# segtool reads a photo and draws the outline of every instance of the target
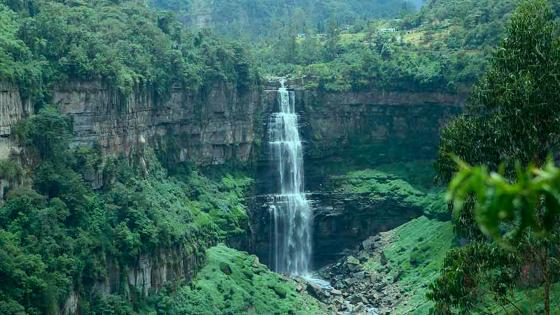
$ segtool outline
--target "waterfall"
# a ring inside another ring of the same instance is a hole
[[[304,275],[309,272],[312,247],[311,241],[312,211],[304,192],[303,155],[303,150],[298,129],[298,117],[295,111],[295,95],[293,91],[289,91],[285,86],[286,81],[282,80],[278,93],[278,112],[272,113],[269,124],[269,141],[271,157],[278,184],[277,193],[274,197],[274,203],[270,208],[273,224],[271,244],[273,252],[273,267],[277,272],[288,273],[292,275]]]

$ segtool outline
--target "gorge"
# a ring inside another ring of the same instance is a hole
[[[55,90],[54,98],[64,113],[72,118],[72,147],[96,146],[108,156],[124,155],[135,161],[144,159],[152,145],[157,151],[164,150],[172,163],[184,161],[210,168],[220,168],[229,165],[245,168],[256,180],[253,186],[254,196],[248,196],[250,229],[245,236],[229,237],[229,244],[255,253],[274,270],[291,274],[302,275],[344,256],[344,249],[351,248],[375,233],[389,230],[412,218],[422,215],[422,206],[404,203],[399,198],[373,202],[352,192],[337,192],[333,184],[338,181],[332,177],[344,150],[353,150],[355,159],[345,158],[359,169],[373,165],[360,159],[360,153],[380,147],[392,148],[391,156],[379,155],[378,166],[393,161],[409,161],[410,147],[419,159],[430,159],[433,155],[440,125],[459,111],[464,97],[450,95],[426,93],[397,93],[375,92],[344,94],[323,93],[305,90],[294,82],[286,82],[285,88],[274,79],[261,89],[240,93],[225,84],[218,84],[207,96],[190,95],[177,89],[163,105],[142,90],[127,99],[112,98],[110,90],[97,83],[75,83]],[[203,261],[198,258],[193,262],[166,258],[169,263],[162,265],[162,257],[175,257],[179,254],[162,249],[161,255],[144,254],[126,268],[134,275],[127,283],[145,293],[163,288],[166,282],[195,273]],[[111,181],[100,166],[91,170],[86,177],[94,187],[101,188]],[[105,292],[119,292],[117,282],[120,272],[116,268],[105,281],[108,287],[98,289]],[[2,102],[4,111],[25,117],[22,101]],[[2,150],[17,156],[19,151],[13,143],[7,141]],[[373,134],[366,126],[373,123],[380,128]],[[416,137],[415,143],[401,143],[412,134]],[[17,90],[4,90],[7,95],[17,94]],[[7,131],[13,125],[12,121],[5,121]],[[359,138],[369,138],[366,146]],[[311,240],[316,248],[311,256]],[[305,227],[298,234],[293,228]],[[308,178],[305,189],[303,185],[304,176]],[[8,132],[3,139],[10,139]]]
[[[560,144],[559,110],[560,2],[545,0],[301,0],[184,0],[116,1],[0,0],[0,315],[211,315],[264,314],[268,315],[535,314],[555,315],[560,306],[560,230],[560,171],[557,166]]]

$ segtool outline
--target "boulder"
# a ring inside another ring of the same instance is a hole
[[[229,264],[221,262],[219,266],[221,271],[225,274],[227,275],[231,275],[232,274],[232,270]]]

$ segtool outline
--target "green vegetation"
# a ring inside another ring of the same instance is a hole
[[[450,184],[448,200],[453,201],[455,211],[459,213],[463,210],[466,200],[474,194],[475,200],[474,215],[479,226],[483,232],[497,241],[505,245],[504,241],[510,237],[518,238],[529,229],[535,232],[548,234],[554,230],[559,221],[560,215],[560,170],[550,161],[543,170],[531,167],[525,172],[518,167],[515,182],[511,183],[505,178],[503,173],[489,173],[485,166],[473,168],[461,162],[461,168]],[[514,227],[505,233],[502,223]]]
[[[377,20],[347,28],[332,21],[323,31],[308,30],[305,37],[295,38],[295,33],[286,32],[275,42],[263,46],[260,53],[263,72],[306,77],[306,87],[336,92],[377,88],[381,89],[427,91],[461,91],[470,86],[482,75],[486,65],[486,60],[499,40],[510,12],[517,6],[519,0],[490,0],[484,1],[465,0],[461,1],[429,1],[419,13],[406,15],[400,20]]]
[[[190,33],[169,15],[151,11],[136,1],[94,1],[76,2],[33,0],[29,1],[0,1],[0,18],[2,29],[0,40],[0,80],[18,83],[27,96],[39,103],[47,102],[50,89],[54,84],[77,80],[101,80],[122,94],[130,94],[135,87],[147,88],[161,96],[166,95],[172,85],[177,84],[191,91],[195,91],[216,81],[227,81],[243,89],[255,84],[257,76],[244,50],[240,45],[220,40],[206,33]]]
[[[515,182],[511,183],[503,177],[503,168],[502,174],[494,173],[489,174],[485,167],[472,168],[462,163],[460,172],[456,175],[450,185],[449,198],[453,200],[456,211],[461,212],[466,199],[473,195],[475,199],[474,216],[481,231],[491,237],[500,245],[511,248],[515,245],[519,245],[518,250],[529,250],[541,270],[540,281],[543,285],[544,307],[546,314],[550,314],[550,294],[552,283],[560,274],[556,271],[560,265],[555,256],[560,250],[558,225],[560,216],[560,203],[558,191],[560,176],[560,171],[550,161],[542,171],[533,167],[526,171],[522,171],[518,166]],[[494,269],[502,263],[510,264],[515,256],[511,255],[505,259],[496,259],[490,255],[486,256],[491,257]],[[513,277],[509,282],[516,281]],[[520,241],[521,236],[525,238]]]
[[[445,314],[472,312],[487,312],[496,305],[522,312],[517,302],[521,291],[529,292],[525,289],[542,287],[543,296],[530,304],[537,304],[538,312],[551,313],[550,299],[552,284],[559,280],[557,271],[559,234],[556,218],[558,209],[555,184],[556,169],[549,165],[545,171],[522,171],[530,164],[542,167],[548,154],[556,154],[558,147],[558,85],[557,74],[560,70],[560,39],[554,11],[559,6],[550,7],[545,0],[528,0],[521,4],[507,25],[506,35],[490,62],[489,70],[475,88],[465,114],[444,128],[437,167],[441,179],[448,180],[457,169],[453,154],[470,164],[483,165],[479,168],[469,168],[463,164],[461,172],[450,185],[456,208],[455,224],[457,233],[470,241],[469,245],[452,251],[448,255],[441,275],[431,287],[429,297],[436,302],[435,312]],[[485,234],[500,242],[491,242]]]
[[[123,286],[114,296],[98,297],[95,293],[94,285],[108,276],[107,258],[122,270],[136,260],[140,254],[149,254],[155,251],[180,247],[184,251],[203,258],[206,247],[210,244],[238,236],[247,230],[248,218],[242,203],[249,179],[225,174],[219,181],[213,181],[193,171],[177,177],[169,177],[148,149],[144,154],[147,164],[146,168],[120,160],[107,160],[103,166],[97,164],[99,153],[94,149],[68,149],[69,122],[52,107],[46,107],[36,115],[21,123],[17,133],[29,159],[36,161],[31,171],[33,186],[24,186],[10,190],[5,203],[0,209],[0,274],[3,280],[0,285],[1,314],[54,314],[72,291],[81,296],[79,310],[85,313],[104,313],[106,308],[116,312],[138,308],[119,295],[129,290]],[[101,191],[93,191],[84,179],[86,172],[90,172],[92,168],[102,172],[106,183]]]
[[[557,139],[560,128],[558,124],[558,100],[560,93],[556,77],[560,69],[560,45],[558,29],[554,20],[554,16],[546,1],[535,3],[525,3],[514,15],[508,25],[505,37],[491,61],[491,67],[475,88],[465,114],[453,122],[443,130],[438,165],[438,171],[445,179],[449,178],[456,168],[455,162],[451,158],[451,154],[455,154],[469,164],[484,164],[496,171],[499,164],[505,163],[510,175],[517,160],[525,165],[532,161],[542,166],[549,153],[558,147]]]
[[[37,86],[41,81],[41,76],[43,65],[39,60],[34,60],[31,50],[26,45],[17,35],[22,25],[22,22],[18,15],[0,2],[0,80],[17,83],[23,86]]]
[[[182,287],[175,293],[162,298],[158,307],[165,314],[197,314],[201,315],[224,314],[321,314],[326,312],[325,307],[316,300],[305,293],[298,292],[296,283],[270,271],[263,265],[258,262],[258,258],[226,247],[221,244],[207,251],[208,259],[207,264],[190,284]]]
[[[443,265],[446,251],[455,246],[452,222],[446,222],[420,217],[409,222],[389,232],[388,241],[382,248],[382,254],[370,259],[364,266],[365,269],[385,276],[384,282],[396,284],[401,292],[406,296],[393,312],[397,314],[428,314],[433,305],[426,297],[429,284],[436,279]]]
[[[544,312],[542,303],[543,289],[526,289],[514,292],[512,299],[512,305],[508,305],[504,306],[495,304],[489,307],[489,313],[493,314],[504,313],[513,313],[518,312],[522,314],[539,314]],[[551,295],[550,299],[551,303],[551,314],[556,315],[560,314],[560,285],[556,284],[551,289]]]
[[[449,218],[447,203],[445,201],[443,188],[433,186],[433,169],[430,169],[430,162],[411,162],[409,163],[399,163],[384,165],[375,170],[368,169],[357,171],[352,171],[342,176],[335,176],[333,179],[337,185],[336,189],[341,192],[354,194],[365,195],[373,201],[382,201],[389,200],[405,207],[418,208],[423,210],[427,217],[445,219]],[[411,172],[407,172],[407,167],[415,170]]]
[[[302,0],[298,1],[276,0],[216,0],[212,1],[198,0],[150,0],[152,4],[157,7],[175,12],[192,27],[207,27],[213,29],[217,34],[232,38],[250,40],[259,39],[264,40],[277,37],[283,32],[292,31],[301,33],[306,32],[308,28],[316,28],[322,32],[326,27],[325,21],[332,20],[336,21],[342,25],[352,24],[374,18],[396,17],[402,12],[407,12],[414,8],[412,1],[400,0],[393,1],[379,0]]]
[[[326,307],[303,292],[303,285],[269,271],[254,257],[217,244],[247,241],[249,231],[245,195],[253,180],[236,170],[205,175],[194,167],[171,163],[164,153],[140,146],[126,158],[103,156],[99,148],[70,148],[72,122],[49,104],[55,86],[75,81],[100,81],[112,89],[114,106],[137,89],[146,89],[157,104],[176,85],[201,101],[214,83],[225,83],[244,93],[260,83],[259,72],[301,79],[306,88],[332,92],[383,90],[465,93],[478,80],[464,113],[444,128],[436,168],[440,182],[451,182],[449,196],[456,214],[451,223],[443,188],[434,184],[430,161],[397,163],[368,168],[370,152],[382,149],[380,145],[364,144],[332,178],[335,191],[400,208],[423,209],[424,215],[382,235],[380,254],[365,261],[365,269],[404,296],[394,313],[476,314],[501,313],[551,313],[560,307],[559,264],[560,170],[545,160],[558,156],[560,145],[560,41],[560,2],[543,0],[431,0],[417,13],[407,1],[324,0],[283,1],[261,0],[153,0],[148,3],[173,12],[151,10],[146,3],[130,0],[0,0],[0,82],[18,85],[24,102],[31,101],[36,112],[14,128],[13,136],[22,149],[19,160],[0,161],[0,177],[8,183],[0,208],[0,315],[57,314],[69,297],[79,296],[78,314],[321,314]],[[191,283],[171,282],[164,291],[144,299],[139,289],[128,286],[126,269],[138,262],[140,256],[178,249],[203,266],[189,266],[196,275]],[[191,33],[173,14],[192,25],[209,23],[218,36],[205,29]],[[116,273],[120,283],[109,295],[98,288]],[[453,155],[466,162],[457,168]],[[248,52],[242,42],[250,42],[254,49]]]

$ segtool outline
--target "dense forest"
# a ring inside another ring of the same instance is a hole
[[[162,0],[0,0],[0,314],[544,314],[560,314],[560,109],[560,2],[551,0],[478,0],[376,1]]]
[[[217,40],[214,36],[203,33],[191,33],[169,14],[155,12],[134,1],[115,2],[109,1],[91,1],[81,4],[63,1],[4,1],[0,6],[3,29],[2,35],[2,77],[27,89],[24,93],[38,102],[47,102],[49,86],[70,80],[103,80],[113,85],[121,92],[127,94],[136,86],[145,86],[160,94],[165,94],[174,83],[194,90],[201,88],[209,81],[223,79],[238,84],[241,89],[253,84],[256,79],[243,48],[236,43]]]
[[[252,0],[220,0],[210,1],[188,0],[153,0],[152,4],[159,8],[177,13],[178,17],[190,26],[198,28],[209,28],[214,30],[222,36],[248,40],[275,37],[284,32],[292,30],[302,33],[312,28],[324,33],[328,26],[327,21],[332,20],[343,25],[351,25],[359,21],[363,22],[373,18],[383,18],[394,17],[413,10],[421,4],[421,0],[410,1],[406,0],[391,1],[383,0],[366,1],[362,0],[351,0],[347,1],[333,0],[320,1],[316,0],[292,1]]]

